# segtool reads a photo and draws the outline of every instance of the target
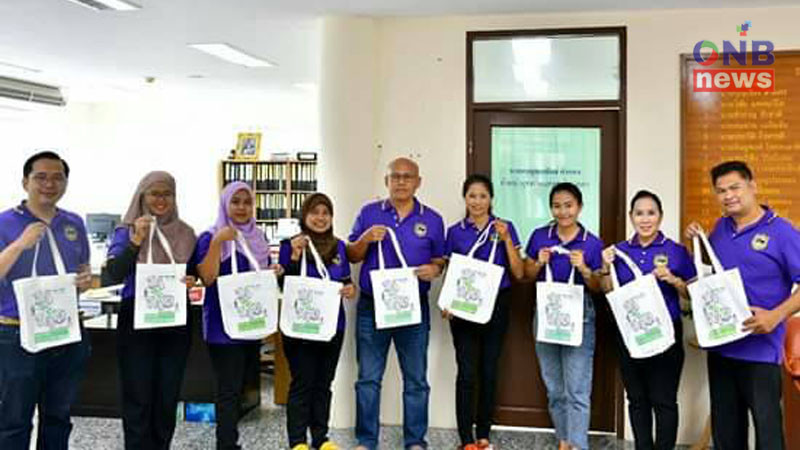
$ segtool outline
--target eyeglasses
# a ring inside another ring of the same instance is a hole
[[[30,176],[31,179],[36,183],[40,185],[44,185],[48,183],[59,185],[63,185],[66,181],[66,177],[64,174],[58,173],[49,176],[45,173],[37,173]]]
[[[162,199],[162,200],[171,199],[174,197],[174,193],[170,191],[148,191],[145,195],[151,198]]]
[[[408,183],[417,179],[418,177],[417,175],[408,173],[393,173],[395,172],[389,174],[389,178],[391,181],[396,183],[401,182]]]

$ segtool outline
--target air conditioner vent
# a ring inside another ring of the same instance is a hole
[[[59,87],[47,85],[6,77],[0,77],[0,97],[29,102],[59,106],[64,106],[66,103]]]

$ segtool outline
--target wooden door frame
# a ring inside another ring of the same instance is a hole
[[[466,33],[466,152],[466,171],[468,175],[475,173],[476,157],[474,150],[474,117],[476,113],[485,111],[506,112],[565,111],[612,110],[618,113],[618,144],[617,171],[619,178],[617,195],[619,199],[615,221],[617,233],[613,238],[615,242],[625,239],[626,205],[626,176],[627,172],[626,129],[627,93],[627,39],[625,26],[610,27],[572,28],[514,30],[470,31]],[[519,37],[563,36],[565,35],[603,36],[613,35],[619,38],[620,87],[618,100],[590,101],[571,101],[480,103],[475,103],[473,95],[474,74],[473,69],[473,42],[480,40],[495,40]],[[619,375],[616,380],[616,433],[618,438],[624,438],[625,425],[624,414],[624,389]]]

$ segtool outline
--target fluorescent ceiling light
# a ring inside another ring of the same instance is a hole
[[[125,0],[66,0],[73,3],[95,10],[103,10],[132,11],[141,9],[140,6]]]
[[[9,73],[22,74],[27,75],[41,73],[41,70],[8,62],[0,61],[0,73],[4,72]]]
[[[211,43],[207,44],[189,44],[188,46],[195,49],[217,57],[231,63],[242,65],[248,67],[273,67],[276,65],[268,61],[251,56],[227,44],[221,43]]]

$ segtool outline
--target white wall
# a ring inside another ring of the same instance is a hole
[[[322,35],[325,41],[369,43],[371,52],[358,52],[346,59],[324,59],[321,72],[323,86],[334,91],[343,91],[361,100],[368,96],[371,101],[347,101],[340,96],[322,96],[323,123],[333,117],[371,118],[360,128],[344,127],[330,131],[322,137],[327,159],[348,161],[325,172],[331,183],[346,180],[361,187],[371,177],[372,190],[349,190],[347,197],[335,197],[338,211],[354,211],[363,201],[385,192],[378,172],[368,173],[369,167],[380,167],[396,155],[413,153],[421,163],[423,182],[419,197],[442,212],[448,222],[455,221],[463,209],[458,189],[465,175],[465,99],[466,31],[601,26],[627,26],[628,55],[627,184],[629,196],[638,189],[648,188],[662,195],[666,213],[664,229],[669,236],[678,237],[679,218],[680,152],[680,88],[679,53],[690,53],[698,40],[707,39],[720,43],[723,39],[736,40],[735,26],[750,19],[754,26],[748,39],[772,40],[778,50],[800,47],[800,36],[797,32],[800,8],[787,7],[763,9],[730,9],[451,17],[360,20],[356,24],[348,19],[330,19]],[[431,427],[455,427],[454,396],[455,364],[450,336],[441,322],[434,319],[429,353],[431,396]],[[681,416],[680,443],[690,443],[700,435],[708,412],[704,354],[689,348],[680,391]],[[393,360],[384,379],[382,422],[401,423],[401,378]],[[336,426],[353,426],[353,397],[348,401],[338,401],[334,413]],[[336,385],[352,389],[355,360],[343,358]],[[349,226],[339,215],[336,226]],[[353,86],[353,79],[363,80],[363,86]],[[372,95],[364,94],[361,89],[372,90]]]
[[[5,164],[0,182],[0,208],[4,209],[19,202],[26,195],[21,187],[22,166],[26,158],[39,149],[55,149],[69,162],[72,171],[67,192],[60,206],[82,214],[103,212],[124,214],[138,181],[150,170],[168,170],[176,179],[179,211],[183,219],[199,232],[210,226],[216,217],[219,187],[218,172],[219,163],[235,146],[237,132],[262,132],[262,156],[270,150],[298,150],[319,149],[318,102],[317,93],[298,90],[280,93],[232,91],[157,89],[112,102],[91,104],[71,104],[66,108],[41,112],[7,114],[0,117],[0,140]]]
[[[375,99],[376,69],[374,64],[377,47],[374,41],[375,25],[371,19],[330,19],[323,24],[322,65],[325,69],[325,75],[321,79],[320,91],[321,133],[325,147],[320,156],[320,191],[328,193],[334,203],[334,233],[345,240],[361,202],[369,198],[378,171],[374,137],[375,124],[373,110]],[[354,328],[355,318],[355,303],[345,302],[348,323],[341,357],[333,387],[332,413],[333,427],[347,428],[355,425],[354,383],[356,376]]]

